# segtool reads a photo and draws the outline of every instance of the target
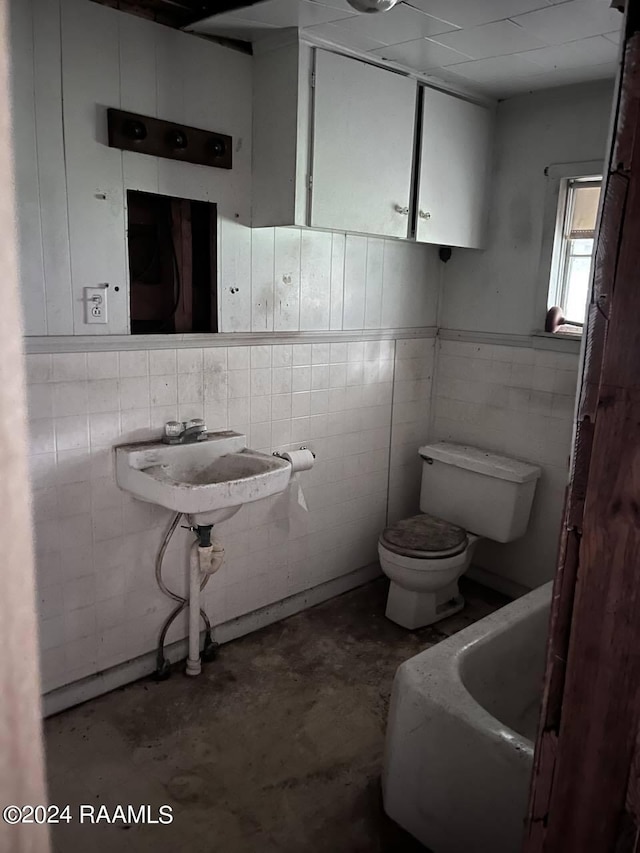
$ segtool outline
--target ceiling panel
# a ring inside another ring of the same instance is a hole
[[[373,51],[383,46],[382,43],[362,33],[350,32],[346,31],[343,27],[333,23],[328,23],[307,28],[305,32],[329,42],[356,50],[365,51]]]
[[[622,30],[618,30],[613,32],[603,34],[603,37],[610,41],[612,41],[615,45],[619,46],[621,42]]]
[[[616,71],[616,64],[606,63],[605,64],[592,66],[588,68],[558,69],[540,74],[535,77],[535,86],[531,86],[529,81],[525,81],[524,86],[522,79],[507,81],[496,81],[491,87],[496,97],[503,98],[513,94],[568,85],[591,82],[607,79],[612,80]]]
[[[446,20],[462,28],[467,28],[482,24],[505,19],[547,6],[546,0],[406,0],[409,4],[439,18]]]
[[[525,79],[531,79],[545,72],[545,69],[520,55],[506,55],[497,57],[489,57],[482,59],[469,61],[449,66],[447,70],[452,73],[473,81],[486,84],[514,77]]]
[[[310,0],[267,0],[230,13],[233,17],[258,23],[262,23],[281,28],[296,26],[305,27],[347,18],[354,18],[359,17],[356,11],[352,8],[348,11],[314,2]]]
[[[348,14],[353,14],[355,11],[353,7],[348,4],[347,0],[310,0],[315,3],[344,11]]]
[[[384,59],[395,62],[420,71],[425,71],[436,68],[441,68],[468,60],[468,56],[438,43],[430,39],[423,38],[399,44],[391,45],[370,51]]]
[[[573,1],[551,6],[511,18],[515,23],[522,27],[529,33],[549,45],[555,45],[606,33],[620,28],[621,14],[616,10],[610,8],[606,0],[571,0]]]
[[[200,22],[196,25],[188,28],[188,30],[202,34],[222,37],[241,41],[254,42],[270,32],[276,33],[279,28],[274,26],[245,20],[229,13]]]
[[[509,20],[504,20],[433,37],[435,41],[459,51],[474,59],[482,59],[520,52],[543,47],[547,44]]]
[[[382,44],[396,44],[422,37],[432,36],[450,31],[455,28],[451,24],[412,8],[404,4],[400,4],[388,12],[380,14],[367,14],[357,15],[341,22],[340,27],[343,32],[361,34],[373,39]]]
[[[557,45],[529,51],[523,54],[524,58],[536,63],[547,69],[567,69],[584,68],[586,73],[591,66],[613,63],[617,60],[618,45],[603,36],[595,36],[561,45]]]
[[[264,0],[240,10],[211,17],[190,27],[193,31],[254,41],[283,27],[298,27],[302,33],[326,42],[370,54],[377,61],[386,61],[460,89],[500,98],[518,92],[615,76],[622,15],[609,7],[609,0],[439,0],[402,0],[389,12],[370,15],[356,13],[346,0]]]

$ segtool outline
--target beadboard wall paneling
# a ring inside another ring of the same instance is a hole
[[[218,211],[218,261],[219,327],[222,332],[316,331],[434,326],[438,283],[438,262],[435,248],[391,240],[290,228],[251,229],[251,148],[253,61],[250,56],[86,0],[23,0],[15,5],[12,45],[21,274],[24,316],[28,335],[109,335],[129,332],[126,238],[126,191],[130,189],[214,202]],[[233,169],[228,171],[111,149],[107,144],[106,108],[113,107],[231,134],[234,140]],[[107,324],[85,324],[83,287],[109,282]]]

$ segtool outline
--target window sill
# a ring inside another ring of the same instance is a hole
[[[532,333],[533,349],[553,350],[564,352],[579,353],[583,336],[582,334],[565,333],[561,332],[552,333],[541,331],[535,331]]]

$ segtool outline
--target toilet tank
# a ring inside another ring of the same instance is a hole
[[[475,447],[445,442],[439,442],[421,447],[419,451],[423,461],[420,507],[423,512],[439,517],[464,528],[469,532],[500,542],[509,542],[522,536],[527,528],[537,480],[541,473],[540,467],[493,453]]]

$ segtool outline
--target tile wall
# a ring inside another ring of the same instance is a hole
[[[536,463],[542,468],[542,476],[538,483],[528,533],[521,539],[506,546],[483,542],[476,551],[475,563],[508,580],[531,589],[553,577],[571,444],[578,364],[578,355],[520,347],[512,347],[445,340],[439,340],[436,383],[434,391],[431,438],[465,442]]]
[[[168,419],[204,417],[210,429],[230,427],[246,433],[251,447],[268,451],[307,444],[317,455],[316,467],[301,478],[309,510],[308,514],[286,494],[249,505],[217,528],[228,555],[224,567],[211,581],[204,596],[209,616],[216,625],[376,561],[376,539],[387,518],[387,502],[392,516],[416,512],[419,485],[414,464],[417,448],[426,438],[434,340],[419,339],[266,346],[60,354],[27,356],[33,495],[44,691],[50,690],[155,649],[159,627],[172,605],[156,588],[153,560],[172,513],[127,497],[114,483],[113,444],[152,436]],[[166,581],[178,591],[184,591],[190,534],[179,529],[166,555]],[[174,625],[169,642],[187,634],[185,622]]]
[[[44,686],[47,691],[153,650],[160,626],[171,605],[157,590],[153,570],[156,552],[170,518],[169,512],[131,499],[115,486],[112,444],[156,435],[166,420],[204,416],[210,429],[229,427],[246,432],[251,446],[268,451],[307,444],[318,454],[315,468],[301,477],[309,510],[308,514],[287,494],[253,504],[217,528],[227,552],[226,565],[207,587],[205,601],[212,621],[217,625],[376,561],[376,539],[387,518],[395,520],[417,512],[421,471],[416,450],[429,439],[467,442],[540,464],[543,474],[538,484],[529,530],[524,538],[508,545],[481,544],[474,562],[508,585],[534,587],[552,576],[568,468],[578,355],[430,338],[333,343],[28,356],[31,456]],[[166,555],[166,578],[179,591],[185,589],[189,533],[179,530]],[[170,642],[187,634],[184,621],[170,631]]]
[[[399,340],[396,345],[396,359],[392,419],[393,426],[390,459],[389,494],[389,520],[393,522],[410,516],[419,511],[419,499],[421,480],[421,465],[417,450],[428,439],[431,402],[431,392],[434,369],[435,340],[420,340]]]

